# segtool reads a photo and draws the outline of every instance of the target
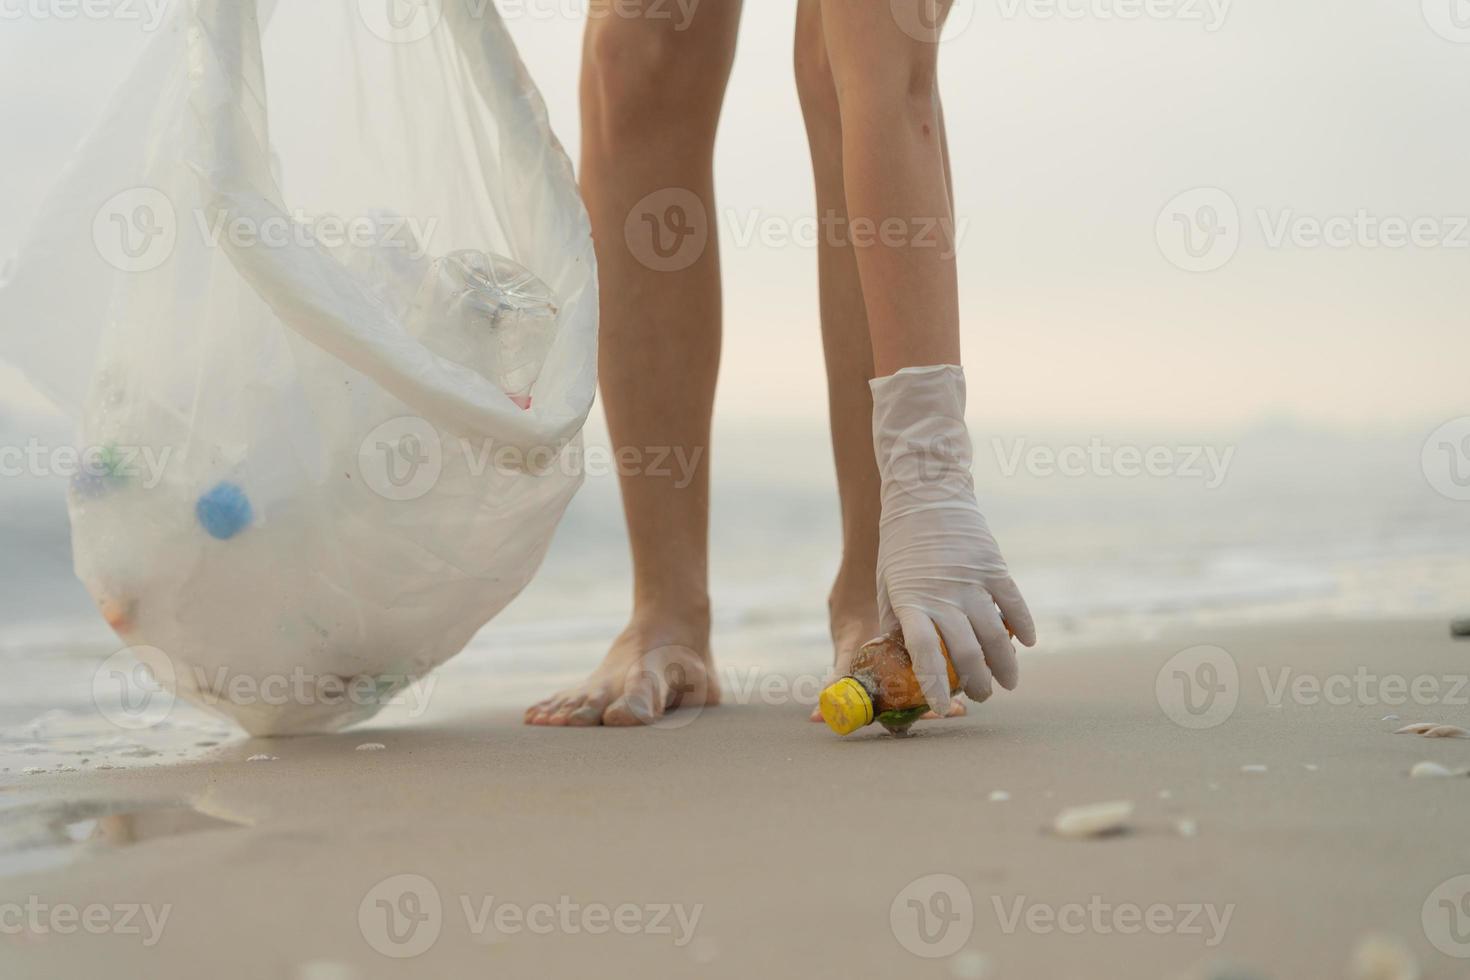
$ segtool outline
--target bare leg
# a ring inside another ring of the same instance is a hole
[[[627,0],[594,5],[585,38],[582,84],[583,145],[582,184],[597,244],[602,298],[600,363],[602,393],[614,448],[671,450],[697,462],[691,482],[657,472],[619,472],[635,577],[632,620],[588,680],[527,709],[527,723],[556,725],[641,724],[659,718],[670,703],[718,703],[709,648],[710,614],[707,579],[710,426],[720,347],[721,301],[712,173],[713,145],[739,24],[741,0],[705,0],[686,25],[660,16],[630,16]],[[683,229],[702,223],[708,237],[701,251],[681,252]],[[644,0],[653,12],[669,5]]]
[[[829,411],[842,517],[843,551],[841,564],[829,600],[835,674],[846,674],[855,649],[879,632],[875,590],[880,504],[878,471],[874,460],[871,423],[873,407],[868,382],[874,375],[874,357],[857,258],[847,227],[848,210],[843,168],[843,134],[837,94],[826,49],[820,0],[798,0],[795,65],[813,164],[820,234],[818,258],[821,325],[828,383]],[[964,713],[963,703],[956,700],[952,713]],[[821,720],[819,712],[813,710],[812,720]]]
[[[867,237],[872,244],[856,249],[877,374],[884,377],[906,366],[960,364],[957,279],[953,243],[954,222],[949,186],[942,113],[936,79],[938,46],[933,40],[915,39],[901,28],[894,3],[947,11],[950,0],[820,0],[823,27],[840,111],[845,195],[850,215],[880,231],[886,222],[900,222],[907,232],[890,240],[876,231]],[[928,222],[939,222],[945,230],[927,243],[922,232]],[[917,15],[905,22],[921,23]]]

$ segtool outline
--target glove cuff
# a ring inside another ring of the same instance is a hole
[[[874,404],[873,425],[875,457],[882,480],[885,503],[897,496],[915,495],[934,503],[950,496],[957,487],[971,488],[972,447],[965,421],[966,387],[963,369],[955,364],[906,368],[892,375],[870,381]]]

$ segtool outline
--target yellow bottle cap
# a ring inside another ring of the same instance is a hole
[[[874,708],[872,698],[861,684],[849,676],[838,680],[821,692],[819,704],[822,717],[833,731],[844,736],[860,729],[874,720]]]

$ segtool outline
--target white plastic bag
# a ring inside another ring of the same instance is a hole
[[[84,468],[69,492],[76,571],[114,626],[168,688],[233,717],[255,735],[327,730],[370,716],[402,686],[454,655],[529,582],[580,479],[579,434],[594,396],[597,295],[591,233],[568,162],[493,4],[487,0],[315,0],[258,10],[255,0],[181,1],[59,183],[0,290],[0,351],[81,424]]]

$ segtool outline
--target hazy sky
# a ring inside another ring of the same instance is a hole
[[[956,180],[965,347],[975,414],[1008,425],[1226,427],[1281,413],[1351,428],[1436,422],[1468,411],[1470,380],[1470,4],[1456,0],[1409,0],[1388,4],[1189,0],[957,0],[958,33],[943,45],[943,81]],[[750,0],[719,147],[720,224],[726,264],[726,356],[720,399],[727,417],[818,418],[826,410],[816,316],[815,255],[810,247],[771,239],[814,211],[804,138],[790,68],[791,0]],[[0,254],[17,247],[25,217],[140,49],[148,4],[138,0],[103,20],[63,19],[65,0],[0,0],[0,69],[9,95],[0,105],[7,178],[0,187]],[[576,155],[576,79],[583,0],[506,0],[502,4],[565,145]]]

